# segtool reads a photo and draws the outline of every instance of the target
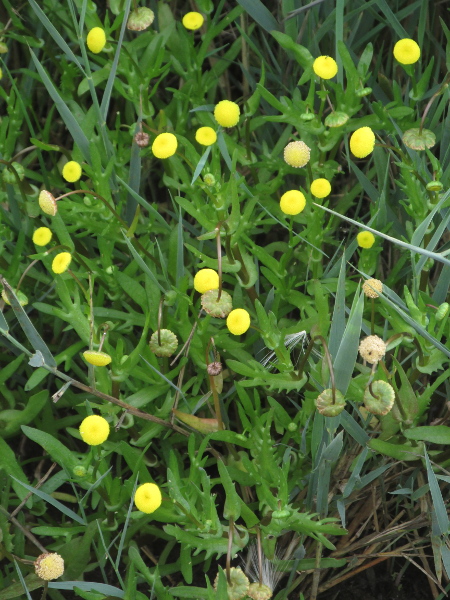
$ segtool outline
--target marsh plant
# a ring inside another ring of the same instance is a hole
[[[450,116],[449,109],[450,35],[446,3],[325,0],[306,5],[242,0],[151,1],[27,0],[19,6],[4,0],[0,14],[0,271],[3,290],[0,302],[0,600],[23,597],[83,598],[256,600],[331,597],[338,584],[375,565],[400,585],[406,569],[425,572],[428,597],[444,598],[450,577],[448,499],[450,430],[448,425],[449,329]]]

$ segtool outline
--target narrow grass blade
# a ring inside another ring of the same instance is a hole
[[[74,587],[84,591],[91,591],[105,594],[114,598],[125,598],[125,593],[121,589],[111,585],[93,582],[77,581],[68,581],[64,582],[49,582],[48,587],[52,589],[63,590],[74,590]]]
[[[438,481],[431,465],[426,449],[424,449],[428,480],[431,495],[433,502],[433,507],[435,511],[438,528],[441,535],[447,533],[449,528],[449,521],[446,508],[439,486]]]
[[[264,29],[268,32],[279,29],[278,23],[267,7],[259,0],[237,0],[240,6]]]
[[[227,166],[230,170],[231,172],[232,168],[232,163],[231,158],[229,154],[228,149],[226,145],[225,139],[221,130],[219,130],[217,134],[218,147]]]
[[[202,170],[205,165],[211,151],[211,146],[209,146],[205,151],[199,161],[194,172],[193,177],[191,183],[192,186],[199,176]]]
[[[354,225],[360,229],[372,232],[373,234],[383,238],[397,245],[405,248],[409,250],[433,259],[450,266],[450,260],[446,259],[442,254],[431,252],[427,250],[402,241],[385,234],[352,219],[323,206],[313,203],[317,207],[338,217]]]
[[[134,502],[134,498],[137,486],[138,478],[137,476],[135,482],[132,492],[130,504],[128,509],[126,519],[123,528],[119,543],[116,560],[116,568],[119,568],[120,561],[124,546],[125,543],[126,533],[129,525],[131,513],[133,508]]]
[[[16,560],[14,558],[14,563],[21,583],[28,599],[28,600],[32,600],[32,598],[29,592],[28,588],[21,572],[18,564]]]
[[[113,87],[119,61],[123,40],[130,10],[131,0],[127,0],[123,9],[122,10],[124,11],[122,24],[115,54],[108,79],[103,96],[100,108],[101,115],[104,121],[106,121]]]
[[[153,216],[163,227],[169,231],[171,231],[171,228],[165,220],[154,207],[143,198],[129,185],[123,180],[117,176],[117,180],[120,184],[124,186],[131,196]]]
[[[364,303],[364,295],[361,291],[360,295],[356,294],[348,322],[333,364],[336,385],[337,389],[345,395],[353,372],[358,351],[359,340],[360,336]]]
[[[345,279],[346,273],[345,252],[342,257],[334,308],[331,326],[328,346],[330,354],[335,359],[341,341],[343,337],[346,325],[345,312]]]
[[[61,512],[71,519],[83,525],[86,525],[85,521],[80,517],[73,511],[51,496],[40,490],[34,488],[11,476],[14,479],[21,485],[31,492],[56,508]]]
[[[82,498],[80,502],[80,503],[84,503],[84,502],[92,491],[96,489],[100,484],[105,477],[111,472],[112,468],[111,466],[107,471],[100,476],[88,489]]]
[[[90,162],[89,143],[79,124],[53,84],[40,62],[32,50],[30,49],[31,56],[39,75],[54,103],[74,141],[80,149],[86,161]]]
[[[132,144],[129,172],[129,181],[128,179],[129,186],[137,195],[139,193],[141,178],[141,155],[139,146],[135,143]],[[127,197],[127,202],[125,212],[125,220],[130,226],[136,213],[137,204],[138,204],[135,196],[129,193]]]
[[[408,38],[409,36],[408,32],[404,29],[387,3],[386,0],[376,0],[376,3],[380,8],[386,17],[388,23],[394,30],[401,40],[403,38]]]
[[[74,62],[80,69],[85,76],[83,68],[78,59],[64,40],[57,30],[53,25],[39,6],[34,0],[28,0],[29,3],[44,27],[45,27],[53,39],[56,43],[61,49],[69,60]]]
[[[19,323],[28,339],[35,351],[40,351],[45,361],[48,366],[56,368],[57,365],[55,360],[49,349],[42,338],[34,327],[22,306],[20,304],[12,288],[5,279],[1,278],[0,280],[5,289],[5,292],[11,304],[11,306]]]
[[[180,207],[178,224],[177,225],[177,251],[176,274],[176,286],[178,287],[179,283],[181,279],[184,275],[184,252],[183,233],[182,216]]]
[[[343,427],[352,438],[356,441],[362,446],[365,446],[370,439],[364,430],[345,409],[341,414],[341,423]]]
[[[141,268],[144,271],[163,293],[167,292],[161,285],[156,278],[156,277],[146,264],[139,254],[137,252],[133,246],[131,242],[127,237],[124,232],[124,238],[134,258]]]

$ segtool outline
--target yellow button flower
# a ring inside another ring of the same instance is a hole
[[[135,493],[134,500],[136,507],[141,511],[149,515],[159,508],[162,502],[162,496],[159,487],[153,483],[144,483],[138,487]]]
[[[90,51],[96,54],[101,52],[104,48],[106,44],[106,37],[104,29],[100,27],[95,27],[89,31],[86,42],[88,47]]]
[[[81,165],[75,161],[68,161],[64,166],[62,171],[62,175],[65,180],[71,183],[78,181],[81,177],[82,171]]]
[[[303,167],[309,162],[310,158],[310,148],[302,141],[295,141],[289,143],[284,150],[284,159],[286,163],[290,166],[298,168]]]
[[[200,127],[196,132],[195,137],[196,141],[202,145],[207,146],[214,144],[217,140],[217,135],[213,128],[205,126],[206,127]]]
[[[235,335],[239,335],[245,333],[249,329],[250,325],[250,316],[248,312],[244,309],[239,309],[239,308],[231,311],[227,318],[226,324],[230,332]]]
[[[57,204],[56,200],[52,194],[46,190],[42,190],[39,195],[39,205],[42,211],[48,215],[55,216],[57,212]]]
[[[165,159],[174,155],[176,152],[178,144],[177,139],[175,135],[171,133],[162,133],[157,136],[153,142],[152,147],[152,151],[155,157],[162,159]]]
[[[371,128],[366,126],[358,129],[353,133],[350,139],[350,149],[353,154],[358,158],[363,158],[369,155],[373,151],[375,143],[375,136]]]
[[[393,53],[395,58],[399,63],[407,65],[416,63],[419,60],[421,53],[419,45],[413,40],[408,38],[400,39],[394,46]]]
[[[111,356],[105,352],[88,350],[88,351],[83,352],[83,356],[87,362],[95,366],[105,366],[111,363]]]
[[[214,111],[214,116],[218,124],[224,127],[233,127],[238,123],[240,114],[240,109],[238,105],[234,102],[227,100],[223,100],[216,104]]]
[[[38,246],[45,246],[51,241],[52,237],[52,233],[50,229],[46,227],[40,227],[34,231],[32,239],[34,243]]]
[[[201,28],[204,22],[204,16],[198,12],[192,11],[184,15],[182,19],[182,23],[185,28],[189,30],[196,30]]]
[[[52,264],[52,271],[57,274],[61,274],[67,270],[70,264],[72,259],[72,255],[68,252],[63,252],[54,257]]]
[[[317,198],[325,198],[330,194],[331,190],[331,184],[327,179],[323,178],[318,178],[313,181],[310,188],[311,193]]]
[[[34,564],[36,574],[42,579],[46,581],[50,581],[60,577],[64,572],[64,560],[58,553],[44,553],[37,558]]]
[[[321,56],[316,58],[313,64],[314,73],[323,79],[331,79],[336,75],[338,70],[338,66],[335,60],[329,56]]]
[[[106,419],[98,415],[90,415],[83,420],[79,428],[80,434],[84,442],[91,446],[95,446],[104,443],[110,434],[110,427]]]
[[[372,247],[375,241],[375,237],[371,232],[367,231],[363,231],[359,233],[358,232],[357,239],[358,244],[361,248],[368,249]]]
[[[0,81],[3,77],[3,72],[1,68],[0,69]]]
[[[306,204],[306,200],[304,194],[298,190],[290,190],[283,194],[280,200],[280,207],[283,213],[289,215],[296,215],[303,211]]]
[[[219,276],[217,272],[212,269],[206,268],[197,272],[194,278],[194,287],[196,291],[202,294],[210,290],[214,289],[218,289],[219,285]]]

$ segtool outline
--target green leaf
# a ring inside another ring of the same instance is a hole
[[[403,461],[411,461],[418,460],[423,456],[424,447],[422,443],[415,447],[404,444],[396,444],[378,439],[373,439],[367,444],[370,448],[384,455]]]
[[[397,393],[403,410],[402,421],[405,417],[407,421],[412,422],[418,414],[419,407],[417,398],[415,393],[408,378],[401,365],[393,355],[392,359],[400,376],[401,384]]]
[[[45,451],[49,453],[52,459],[68,471],[70,476],[75,466],[79,465],[79,461],[75,457],[70,450],[50,434],[43,431],[26,426],[22,426],[22,431],[27,437],[41,446]]]
[[[361,328],[364,305],[364,295],[362,291],[360,294],[356,293],[354,299],[351,313],[335,358],[333,365],[336,387],[345,395],[349,386],[357,357]]]
[[[2,469],[5,473],[13,478],[12,485],[15,492],[22,502],[27,495],[27,493],[22,486],[18,482],[23,483],[29,483],[13,451],[7,443],[0,436],[0,472]],[[32,507],[32,502],[27,502],[28,507]]]
[[[420,441],[424,441],[437,444],[450,445],[450,427],[443,425],[437,425],[433,426],[423,426],[407,429],[403,432],[404,436],[408,439]]]
[[[279,25],[267,7],[259,0],[237,0],[241,7],[262,27],[269,33],[279,29]]]
[[[234,483],[233,483],[225,465],[222,460],[218,460],[217,463],[222,484],[225,490],[226,496],[224,508],[224,519],[233,518],[235,522],[239,518],[241,510],[241,499],[236,491]]]
[[[432,467],[428,454],[425,448],[423,448],[427,471],[428,481],[437,523],[438,528],[441,535],[447,534],[449,529],[449,519],[447,513],[447,511],[437,479]]]

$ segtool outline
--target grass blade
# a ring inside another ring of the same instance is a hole
[[[426,449],[424,449],[428,480],[431,495],[433,502],[433,507],[435,511],[437,524],[441,535],[447,533],[449,528],[449,521],[445,504],[439,486],[438,481],[431,465]]]
[[[279,30],[279,26],[278,23],[269,10],[260,0],[238,0],[238,4],[262,27],[269,33],[274,30]]]
[[[335,359],[339,346],[340,342],[343,338],[346,323],[345,314],[345,275],[346,277],[345,252],[342,257],[334,308],[331,326],[328,346],[330,354]]]
[[[358,298],[358,292],[355,296],[350,316],[335,359],[333,366],[335,377],[336,387],[345,395],[351,379],[354,368],[358,350],[364,304],[364,295],[361,291]]]

